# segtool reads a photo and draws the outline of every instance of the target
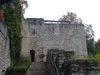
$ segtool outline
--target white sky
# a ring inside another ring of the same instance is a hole
[[[81,18],[83,21],[83,23],[88,24],[92,24],[93,28],[93,29],[95,32],[95,40],[98,40],[100,37],[100,8],[99,10],[100,6],[100,0],[27,0],[29,5],[29,6],[26,10],[25,15],[24,13],[25,18],[44,18],[46,21],[46,19],[49,20],[47,19],[52,20],[57,20],[61,17],[63,16],[61,15],[67,14],[67,11],[70,11],[76,13],[78,18]]]

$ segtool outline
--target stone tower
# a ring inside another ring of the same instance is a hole
[[[27,30],[29,33],[28,37],[27,37],[29,42],[28,43],[29,45],[27,46],[29,46],[27,50],[23,49],[22,52],[24,54],[29,54],[30,50],[33,49],[35,50],[35,60],[38,61],[39,61],[39,54],[42,52],[46,55],[48,49],[58,49],[68,51],[73,51],[75,55],[74,56],[75,59],[82,59],[87,57],[86,39],[86,35],[84,29],[84,25],[82,24],[73,23],[73,24],[69,22],[71,21],[59,21],[49,20],[45,20],[42,18],[29,18],[24,21],[26,22],[25,25],[27,26]],[[23,39],[25,39],[24,36]],[[25,43],[23,44],[25,45]],[[25,48],[25,46],[23,47]],[[45,61],[45,58],[44,59]]]

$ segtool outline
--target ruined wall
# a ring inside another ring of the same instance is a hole
[[[10,58],[9,45],[9,41],[8,36],[7,29],[6,25],[1,22],[0,23],[0,75],[2,75],[2,71],[3,73],[9,65],[10,67]]]
[[[46,56],[47,50],[48,49],[53,49],[57,48],[61,50],[72,51],[76,52],[75,53],[75,58],[79,59],[81,58],[85,58],[87,56],[86,41],[86,36],[84,30],[84,25],[82,24],[69,24],[71,23],[65,24],[56,23],[50,22],[52,23],[45,22],[45,20],[41,19],[31,19],[33,18],[29,19],[26,20],[29,27],[29,29],[28,29],[30,33],[30,39],[29,50],[32,49],[34,49],[36,53],[35,58],[36,56],[36,61],[38,61],[39,55],[41,53],[41,49],[45,54]]]
[[[21,52],[22,50],[21,54],[24,55],[29,56],[30,52],[29,54],[30,51],[30,47],[29,49],[30,45],[29,47],[30,41],[30,37],[29,28],[27,23],[23,18],[22,20],[22,32],[21,30],[22,36],[22,48]]]

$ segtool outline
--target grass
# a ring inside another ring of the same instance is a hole
[[[19,73],[17,74],[22,74],[26,72],[29,67],[31,63],[31,59],[29,57],[21,56],[19,62],[16,64],[12,66],[12,65],[8,68],[5,75],[13,75]]]

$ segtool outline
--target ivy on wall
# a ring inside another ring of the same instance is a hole
[[[21,22],[22,12],[22,8],[20,2],[20,0],[15,0],[12,2],[10,2],[4,6],[4,9],[5,21],[8,28],[9,37],[10,41],[10,52],[11,60],[12,64],[16,64],[19,60],[21,51],[21,38],[22,40],[21,33]]]

